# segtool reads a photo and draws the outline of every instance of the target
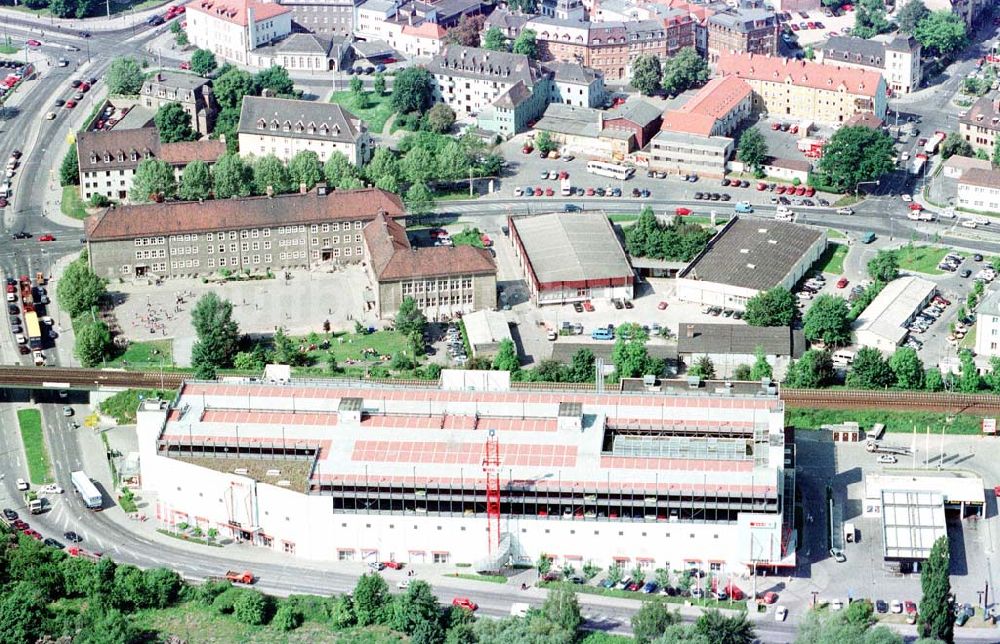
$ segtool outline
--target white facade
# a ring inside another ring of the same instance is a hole
[[[369,160],[374,149],[374,141],[367,131],[359,133],[357,142],[349,142],[333,140],[320,140],[313,138],[298,138],[271,134],[265,129],[258,132],[239,132],[239,147],[241,155],[259,157],[273,154],[287,163],[300,151],[308,150],[316,153],[321,163],[325,163],[331,154],[338,152],[344,154],[354,165],[361,166]]]
[[[224,59],[243,64],[251,64],[250,51],[291,33],[291,11],[273,3],[260,3],[249,0],[245,3],[238,4],[221,1],[197,0],[186,5],[187,35],[192,45],[209,50]]]
[[[985,298],[978,307],[976,313],[977,317],[976,324],[976,343],[975,347],[976,355],[982,357],[989,357],[1000,356],[1000,291],[994,291]]]
[[[907,326],[927,304],[938,290],[934,282],[913,276],[904,276],[890,282],[858,317],[854,324],[856,344],[859,346],[876,348],[885,353],[893,353],[907,336]]]
[[[399,24],[390,22],[389,19],[395,16],[397,11],[396,4],[388,0],[369,0],[356,9],[357,22],[354,34],[362,38],[382,40],[388,43],[399,30]]]
[[[958,182],[957,195],[957,207],[983,212],[1000,213],[1000,182],[993,185],[984,185],[984,182],[973,182],[968,179],[978,176],[993,176],[996,181],[1000,181],[1000,172],[972,170],[966,172]]]
[[[661,131],[651,139],[648,155],[648,167],[653,170],[661,171],[670,174],[685,174],[693,172],[706,176],[720,177],[725,175],[727,161],[733,150],[734,140],[728,137],[712,136],[703,136],[678,132]]]

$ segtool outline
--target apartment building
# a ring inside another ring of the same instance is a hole
[[[363,227],[381,213],[400,220],[405,216],[405,209],[398,195],[376,189],[346,190],[328,190],[321,185],[307,193],[198,202],[169,202],[111,208],[87,219],[85,227],[89,264],[103,278],[199,276],[222,271],[263,273],[267,271],[361,262],[365,257]]]
[[[993,95],[988,95],[978,99],[968,111],[959,118],[959,130],[962,137],[971,144],[974,150],[986,152],[988,155],[992,156],[1000,128],[1000,97]]]
[[[723,177],[726,172],[726,164],[734,148],[734,142],[731,138],[719,136],[705,136],[683,132],[662,130],[652,138],[648,155],[648,167],[653,170],[674,174],[683,174],[694,173],[707,177]]]
[[[143,106],[154,112],[166,103],[179,103],[190,116],[193,129],[201,135],[206,136],[212,131],[218,108],[212,89],[211,81],[192,74],[169,71],[157,71],[145,80],[140,91],[140,101]]]
[[[737,8],[715,13],[707,18],[708,61],[712,63],[716,63],[721,55],[728,52],[756,54],[761,55],[776,55],[778,51],[778,21],[774,11],[762,8]]]
[[[261,156],[273,154],[287,163],[300,151],[312,150],[323,163],[335,152],[343,153],[353,164],[360,166],[370,160],[374,147],[374,142],[363,121],[336,103],[330,103],[280,98],[246,96],[243,100],[237,132],[241,155]]]
[[[957,195],[957,204],[959,208],[976,211],[1000,214],[1000,171],[971,168],[964,172],[958,182]]]
[[[975,342],[976,355],[985,358],[1000,356],[1000,291],[994,290],[987,295],[977,307],[976,313],[977,317],[976,323],[977,327]]]
[[[250,51],[273,42],[291,33],[291,22],[292,10],[274,2],[259,2],[255,0],[195,0],[186,5],[187,35],[192,45],[212,51],[220,58],[242,64],[251,64]]]
[[[291,10],[291,18],[301,31],[327,37],[340,37],[352,35],[354,27],[354,18],[356,7],[360,4],[360,0],[280,0],[281,5]]]
[[[716,69],[719,74],[735,76],[745,81],[753,91],[752,105],[755,112],[779,117],[813,121],[826,124],[843,123],[859,112],[868,112],[884,120],[887,108],[887,94],[885,81],[881,74],[871,70],[825,65],[813,62],[750,54],[726,54],[718,59]]]
[[[583,107],[597,107],[603,104],[606,94],[603,76],[599,71],[586,67],[579,63],[549,62],[542,64],[542,69],[551,75],[549,103],[558,103]]]
[[[921,53],[921,45],[913,36],[896,35],[889,43],[874,40],[843,36],[831,37],[816,53],[817,62],[837,66],[872,70],[882,74],[892,94],[906,94],[919,89],[922,76]]]

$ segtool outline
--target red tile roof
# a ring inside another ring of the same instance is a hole
[[[862,69],[841,67],[772,56],[748,54],[735,54],[730,52],[722,55],[718,61],[716,69],[722,75],[732,75],[747,79],[783,83],[787,81],[796,86],[807,87],[819,90],[836,91],[841,87],[851,94],[875,97],[884,85],[881,75],[877,72]]]
[[[253,0],[194,0],[186,5],[188,10],[193,10],[218,19],[244,26],[248,25],[248,10],[252,8],[255,22],[270,19],[286,13],[290,13],[290,9],[274,2],[257,2]]]
[[[404,25],[402,29],[402,33],[425,38],[443,39],[447,31],[438,24],[427,21],[418,26]]]
[[[717,120],[722,119],[750,95],[752,91],[749,85],[738,76],[724,76],[712,79],[683,106],[679,109],[667,111],[664,115],[661,130],[680,132],[706,136],[711,134]]]
[[[186,233],[207,232],[231,229],[266,228],[283,225],[320,223],[347,220],[371,220],[382,211],[391,217],[405,217],[405,210],[399,196],[376,188],[356,190],[334,190],[323,196],[316,191],[275,196],[188,202],[171,201],[155,204],[122,206],[108,209],[87,219],[85,228],[88,241],[108,241]]]
[[[496,274],[497,266],[487,250],[470,246],[415,248],[411,247],[404,228],[397,222],[383,215],[377,215],[363,230],[373,269],[378,280],[384,281],[453,275]]]

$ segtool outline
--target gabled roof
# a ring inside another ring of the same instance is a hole
[[[538,68],[526,55],[503,52],[497,52],[479,48],[466,47],[457,45],[448,45],[430,61],[426,68],[433,74],[448,76],[464,77],[508,83],[512,85],[521,80],[527,86],[533,86],[538,75]]]
[[[970,185],[995,189],[1000,189],[1000,171],[977,168],[972,168],[966,169],[959,180],[960,184]]]
[[[828,39],[823,48],[823,63],[828,64],[842,62],[877,68],[885,68],[885,44],[880,41],[855,37],[841,36],[836,36]]]
[[[146,94],[150,93],[154,87],[160,87],[193,92],[206,85],[210,85],[211,81],[191,73],[187,73],[167,70],[162,70],[151,74],[144,82],[141,93]]]
[[[294,53],[328,55],[332,46],[332,40],[308,33],[294,33],[283,39],[276,47],[276,51],[280,53]]]
[[[513,109],[527,100],[531,97],[532,91],[520,80],[512,86],[506,91],[501,94],[493,103],[495,107],[507,109]]]
[[[199,160],[211,164],[215,163],[227,150],[226,142],[219,140],[200,140],[189,142],[161,143],[159,155],[161,160],[173,165],[186,165],[194,161]]]
[[[639,99],[632,99],[627,101],[619,107],[607,113],[605,120],[611,120],[620,118],[634,123],[643,127],[662,117],[662,111],[657,107]]]
[[[238,132],[249,134],[266,134],[270,136],[344,142],[352,143],[357,141],[363,129],[363,122],[351,113],[338,104],[312,101],[279,98],[244,96],[242,104]]]
[[[753,355],[759,346],[766,356],[788,356],[797,358],[801,355],[805,342],[801,332],[788,327],[758,327],[736,324],[712,323],[682,323],[680,323],[677,340],[679,354],[720,354]]]
[[[1000,130],[1000,99],[988,95],[979,98],[967,112],[960,117],[960,122],[970,125],[981,127],[993,130]]]
[[[578,63],[562,62],[554,61],[542,63],[543,68],[553,74],[554,79],[558,82],[562,82],[589,85],[602,76],[601,73],[596,70]]]
[[[366,225],[363,232],[377,281],[388,281],[454,275],[496,274],[496,265],[487,250],[469,246],[412,248],[402,225],[385,214],[377,214],[371,222]]]
[[[680,109],[668,111],[664,114],[661,129],[707,136],[711,134],[717,121],[725,117],[752,93],[750,86],[737,76],[723,76],[712,79],[703,87],[685,104]]]
[[[413,25],[405,24],[402,28],[402,33],[418,37],[438,39],[443,39],[447,32],[445,28],[435,22],[425,21],[418,25]]]
[[[79,161],[80,171],[134,169],[147,154],[158,159],[160,152],[160,141],[156,128],[147,127],[134,129],[118,129],[95,131],[81,131],[77,137],[77,150]],[[137,155],[137,159],[132,159],[133,152]],[[96,161],[92,162],[93,155],[97,157]],[[109,162],[104,160],[110,156]]]
[[[771,56],[750,54],[737,54],[728,52],[721,55],[717,63],[717,72],[723,75],[734,75],[744,79],[780,83],[789,83],[797,86],[829,91],[838,91],[842,86],[848,94],[875,97],[884,83],[880,73],[865,69],[849,68]]]
[[[517,14],[513,14],[506,9],[501,8],[494,11],[486,18],[484,25],[484,29],[488,29],[492,27],[497,27],[505,31],[511,30],[518,31],[533,17],[529,15]]]
[[[275,2],[258,2],[254,0],[193,0],[186,5],[187,10],[192,10],[224,21],[243,26],[248,26],[248,10],[252,10],[255,22],[270,19],[291,12],[290,9]]]

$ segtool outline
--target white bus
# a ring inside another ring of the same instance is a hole
[[[88,509],[101,509],[103,502],[103,496],[86,473],[82,471],[75,471],[71,473],[71,479],[74,487]]]
[[[587,172],[594,174],[604,176],[619,180],[627,180],[635,173],[635,168],[616,164],[594,161],[589,161],[587,165]]]

